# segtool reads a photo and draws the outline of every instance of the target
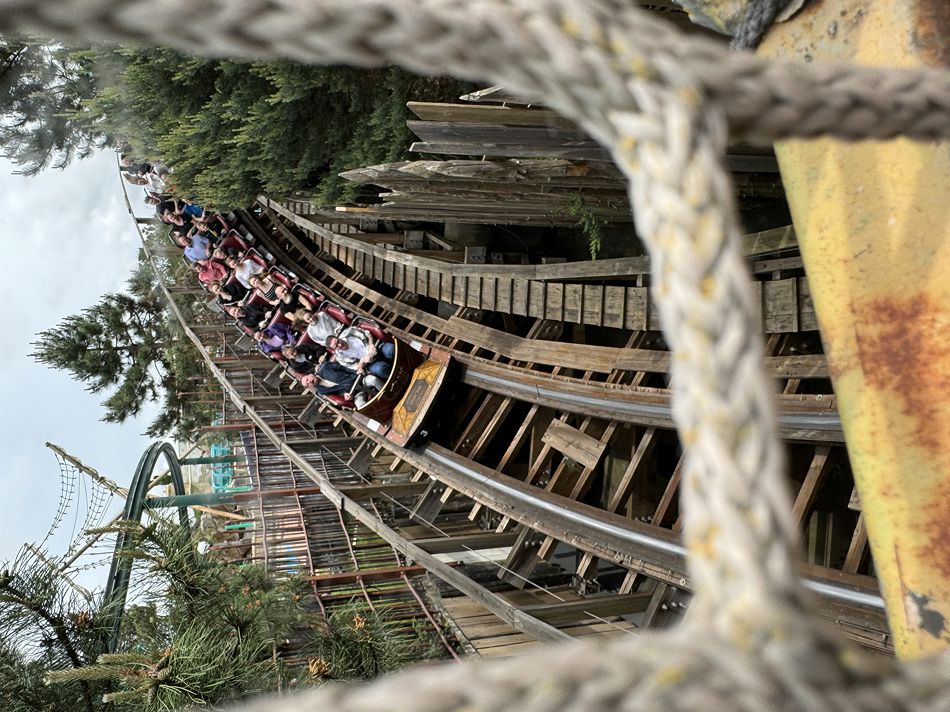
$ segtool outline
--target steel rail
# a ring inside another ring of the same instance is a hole
[[[688,590],[690,586],[686,554],[677,534],[672,531],[628,519],[527,484],[463,457],[442,446],[431,444],[417,448],[402,448],[367,428],[347,411],[336,411],[348,422],[374,442],[382,445],[409,464],[457,491],[529,528],[654,579]],[[832,569],[824,577],[816,567],[802,564],[802,583],[816,595],[816,606],[819,613],[828,619],[857,626],[864,631],[887,630],[883,600],[873,585],[877,582],[869,577],[842,574]]]
[[[684,551],[675,533],[653,527],[648,527],[516,481],[432,444],[419,453],[402,449],[367,431],[347,413],[340,414],[374,440],[383,444],[395,454],[448,485],[523,524],[562,541],[566,541],[607,560],[615,561],[660,580],[688,588]],[[212,370],[241,409],[283,453],[300,464],[306,474],[322,484],[320,474],[283,442],[240,396],[202,349]],[[819,580],[809,586],[825,600],[857,606],[875,614],[880,614],[880,598],[871,593],[837,583]],[[360,512],[373,521],[371,528],[380,533],[379,526],[385,527],[370,513],[338,493],[330,498],[338,507],[346,508],[355,515]],[[430,567],[425,561],[424,552],[393,532],[388,530],[408,547],[395,546],[408,557]],[[504,612],[493,611],[504,620],[512,622],[525,615],[506,602]],[[512,491],[520,487],[524,489],[520,498],[510,499]],[[454,585],[448,578],[437,571],[432,572]],[[314,279],[298,269],[298,274],[309,280]],[[197,336],[189,332],[189,337],[198,345]],[[494,492],[487,484],[499,483]],[[591,520],[601,523],[591,526]]]
[[[468,366],[462,378],[465,383],[504,395],[520,394],[529,402],[554,408],[563,411],[630,423],[674,429],[668,392],[660,394],[665,402],[638,402],[635,391],[604,387],[598,383],[587,384],[588,393],[578,393],[560,384],[558,380],[539,374],[528,374],[518,377],[505,377],[503,369],[493,369],[476,363]],[[840,419],[836,411],[825,409],[812,412],[779,411],[778,421],[784,438],[793,441],[844,443]]]
[[[595,508],[557,526],[549,525],[560,514],[585,505],[521,483],[495,471],[479,474],[480,465],[437,446],[430,445],[415,457],[368,432],[369,436],[418,468],[454,489],[526,526],[607,560],[611,560],[672,584],[688,588],[684,550],[677,540],[669,541],[656,533],[665,530],[620,519],[612,524],[608,519],[615,516]],[[668,391],[656,390],[647,395],[598,382],[586,382],[495,363],[464,353],[452,354],[466,365],[462,378],[467,384],[504,395],[516,394],[531,402],[554,407],[560,410],[644,425],[673,428]],[[843,443],[840,421],[831,398],[819,408],[820,396],[787,399],[796,403],[804,401],[804,407],[780,409],[779,421],[784,438],[791,441]],[[851,586],[810,574],[803,577],[805,585],[823,600],[863,608],[877,615],[883,613],[883,600],[877,592],[857,585]],[[273,250],[290,263],[304,280],[326,289],[284,251],[275,245]],[[582,537],[574,530],[593,520],[592,530],[607,540],[612,536],[615,547],[598,542],[596,536]],[[678,558],[676,566],[663,573],[663,560],[643,561],[643,552]],[[562,501],[541,506],[536,517],[527,517],[524,512],[532,501],[544,501],[544,497]],[[506,507],[500,504],[505,495],[510,495],[518,485],[529,489],[518,496],[518,506]],[[640,546],[633,561],[624,559],[623,553]],[[426,341],[394,327],[408,339]],[[310,261],[321,262],[317,257],[305,255],[298,245],[302,256]],[[328,265],[327,276],[337,281],[332,267]],[[346,300],[356,312],[364,311]],[[829,609],[826,614],[835,618],[835,611]]]
[[[480,489],[498,498],[503,498],[537,520],[545,520],[545,528],[580,534],[586,530],[599,533],[605,542],[624,542],[628,547],[625,552],[635,551],[641,558],[645,550],[665,558],[673,555],[681,563],[683,574],[677,584],[689,588],[688,576],[685,572],[687,551],[676,536],[663,537],[649,530],[665,531],[653,526],[632,521],[577,502],[556,494],[544,492],[544,496],[539,496],[539,490],[500,473],[474,464],[443,447],[430,444],[419,450],[419,454],[448,469]],[[838,601],[883,611],[884,604],[881,596],[838,584],[805,577],[804,585],[821,596]],[[618,553],[626,553],[618,546]]]
[[[411,458],[405,449],[397,447],[351,420],[352,424],[399,456],[454,489],[526,526],[604,558],[626,565],[624,553],[637,546],[635,559],[642,559],[642,551],[650,551],[661,556],[651,564],[661,569],[671,555],[676,558],[680,575],[668,574],[666,582],[688,588],[684,549],[674,533],[669,540],[656,533],[666,530],[638,523],[525,484],[459,456],[447,449],[431,444]],[[467,354],[452,354],[466,365],[462,380],[468,384],[502,395],[517,394],[529,402],[550,406],[565,411],[644,425],[673,428],[668,392],[659,391],[639,400],[636,391],[613,387],[597,382],[570,382],[540,372],[493,364]],[[817,408],[779,410],[779,421],[783,436],[789,441],[844,443],[840,419],[832,404]],[[883,600],[880,595],[836,582],[805,577],[805,585],[822,598],[883,612]],[[268,245],[304,280],[323,287],[283,250],[268,240]],[[610,555],[612,547],[597,542],[596,536],[581,536],[579,531],[586,527],[616,544],[614,557]],[[527,517],[524,510],[531,507],[531,502],[539,502],[537,516]],[[499,504],[504,497],[514,497],[518,507],[504,507]],[[420,341],[417,336],[392,328],[408,339]],[[510,377],[505,374],[522,370],[520,375]],[[588,509],[583,516],[577,512],[580,508]],[[323,262],[311,254],[309,260]],[[333,267],[325,273],[332,277]]]

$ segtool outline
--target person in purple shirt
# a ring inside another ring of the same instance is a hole
[[[287,324],[282,323],[278,323],[261,330],[256,331],[253,336],[258,343],[258,347],[263,353],[268,354],[275,352],[279,352],[286,344],[296,344],[296,337]]]

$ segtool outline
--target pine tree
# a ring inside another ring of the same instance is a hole
[[[159,436],[172,432],[190,432],[212,421],[214,414],[208,408],[191,402],[180,394],[180,384],[204,372],[203,362],[188,340],[181,337],[179,322],[167,309],[150,264],[142,258],[128,281],[126,292],[105,294],[98,303],[64,319],[56,327],[38,333],[31,355],[39,362],[51,367],[67,371],[93,394],[103,394],[104,421],[120,423],[139,414],[146,403],[161,401],[160,412],[147,431],[149,435]]]
[[[384,616],[356,601],[338,608],[326,619],[309,599],[310,587],[304,580],[271,578],[260,566],[231,564],[199,554],[190,528],[159,519],[145,526],[135,522],[120,522],[88,533],[125,533],[130,544],[121,554],[137,563],[130,594],[138,603],[126,608],[117,647],[107,652],[105,642],[114,607],[80,600],[68,590],[53,558],[35,556],[27,549],[0,574],[0,710],[7,712],[154,712],[200,708],[213,709],[264,693],[331,680],[367,679],[430,656],[424,636],[391,633]],[[303,662],[306,667],[288,668],[284,655]]]
[[[60,689],[51,690],[45,686],[44,675],[50,669],[76,669],[92,664],[104,645],[97,602],[86,601],[69,588],[57,569],[55,559],[38,556],[34,550],[24,548],[13,562],[8,563],[0,574],[0,708],[7,712],[24,712],[40,710],[51,712],[98,712],[102,707],[99,701],[103,686],[87,681],[74,681]]]
[[[162,307],[157,301],[127,294],[110,293],[103,296],[100,302],[78,314],[69,316],[54,328],[39,333],[32,355],[37,361],[51,367],[70,371],[74,378],[84,383],[90,392],[98,394],[109,389],[114,389],[104,402],[106,413],[103,419],[109,422],[122,422],[138,413],[146,402],[158,399],[167,383],[163,349],[168,339]]]
[[[75,158],[82,158],[111,143],[108,136],[85,109],[84,102],[96,94],[95,52],[88,50],[73,50],[62,45],[48,44],[33,40],[0,37],[0,152],[19,167],[17,172],[29,176],[34,175],[47,167],[63,168]]]

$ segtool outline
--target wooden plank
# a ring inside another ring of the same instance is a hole
[[[497,307],[497,297],[496,293],[498,280],[491,277],[485,277],[481,279],[481,291],[479,307],[484,310],[496,311]]]
[[[450,274],[443,274],[442,276],[440,288],[440,300],[449,303],[454,303],[455,278]]]
[[[583,284],[564,284],[563,301],[563,305],[564,320],[569,322],[580,323],[583,317]]]
[[[855,574],[859,569],[864,557],[868,541],[866,525],[863,513],[861,513],[858,518],[852,537],[842,570],[846,573]]]
[[[527,316],[529,299],[528,293],[529,287],[529,281],[521,279],[516,279],[512,281],[512,313],[523,316]]]
[[[477,276],[468,276],[466,279],[466,297],[464,306],[471,307],[476,309],[480,307],[481,291],[481,279]]]
[[[496,278],[496,310],[505,313],[511,311],[512,303],[512,292],[513,280],[502,278]]]
[[[423,268],[418,268],[416,272],[416,285],[415,289],[416,293],[425,296],[430,296],[429,287],[429,271]]]
[[[799,319],[798,278],[792,278],[781,280],[763,282],[763,310],[764,328],[766,333],[782,333],[797,332],[799,328]]]
[[[531,109],[485,104],[456,104],[409,101],[406,106],[420,119],[431,121],[449,121],[483,123],[492,123],[513,126],[547,126],[565,128],[576,127],[575,123],[548,109],[530,108]]]
[[[513,126],[490,123],[482,123],[447,121],[422,121],[410,120],[406,122],[407,127],[423,141],[438,145],[467,145],[465,155],[481,155],[482,150],[514,146],[518,148],[582,148],[599,149],[598,156],[604,149],[577,126],[560,127],[536,126]],[[519,155],[502,153],[501,155]]]
[[[585,284],[583,287],[583,313],[584,317],[583,322],[587,324],[602,325],[603,321],[603,308],[604,288],[600,285]]]
[[[793,505],[792,513],[795,521],[801,524],[816,495],[818,489],[828,469],[830,449],[828,446],[820,446],[815,448],[815,453],[810,466]]]
[[[656,430],[648,427],[639,441],[635,452],[624,472],[615,490],[610,499],[607,510],[611,512],[619,512],[631,496],[637,475],[641,472],[646,462],[656,445]]]
[[[560,420],[554,420],[549,425],[542,437],[543,442],[586,468],[595,468],[606,450],[608,444],[588,435]]]
[[[609,151],[592,142],[584,142],[579,146],[551,145],[485,144],[478,143],[442,141],[419,141],[411,144],[410,152],[439,155],[478,156],[492,158],[514,158],[562,158],[574,160],[608,161],[612,159]]]
[[[453,286],[452,303],[464,307],[466,304],[466,296],[468,280],[467,276],[455,276],[453,280]]]
[[[585,495],[591,484],[593,476],[597,470],[596,464],[594,467],[585,467],[578,475],[573,485],[567,495],[572,499],[578,500]],[[598,438],[599,442],[603,443],[605,447],[609,445],[614,433],[619,426],[618,422],[610,422]],[[565,488],[553,479],[548,488],[559,493],[565,493]],[[586,432],[588,425],[588,421],[586,418],[584,429]],[[597,422],[590,418],[590,422]]]
[[[605,618],[642,612],[646,609],[651,597],[650,593],[635,593],[624,595],[606,595],[574,601],[538,605],[524,606],[522,610],[532,616],[553,625],[560,626],[570,622],[596,617]]]
[[[607,327],[623,328],[625,323],[625,303],[626,291],[624,287],[616,286],[606,286],[604,293],[603,325]]]
[[[546,293],[545,284],[533,280],[528,283],[528,306],[527,315],[539,319],[544,319],[545,315],[545,301]]]
[[[560,283],[539,283],[545,287],[544,304],[544,318],[557,321],[563,321],[565,316],[564,309],[564,285]]]
[[[753,274],[763,274],[781,271],[799,269],[803,269],[803,258],[800,256],[787,257],[756,260],[752,262],[752,270]]]

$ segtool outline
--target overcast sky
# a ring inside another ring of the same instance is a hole
[[[6,324],[0,356],[0,444],[4,461],[0,467],[0,561],[13,558],[22,543],[42,540],[56,511],[60,488],[57,461],[43,443],[51,441],[123,485],[128,484],[141,453],[151,441],[143,436],[150,417],[121,425],[101,423],[100,397],[89,393],[66,373],[37,364],[28,356],[35,333],[53,327],[63,318],[97,302],[103,293],[121,290],[137,257],[140,244],[132,219],[126,209],[113,152],[105,152],[60,170],[49,169],[33,179],[12,174],[13,165],[0,158],[0,232],[3,236],[5,276],[0,281]],[[71,512],[56,539],[48,545],[53,553],[64,553],[74,526],[82,524],[82,511],[77,524]]]

